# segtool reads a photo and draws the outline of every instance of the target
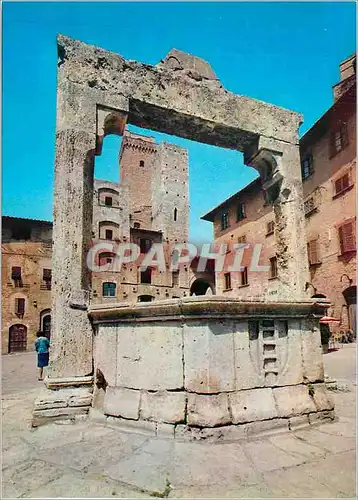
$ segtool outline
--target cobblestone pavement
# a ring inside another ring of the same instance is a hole
[[[114,498],[150,498],[150,495],[173,498],[354,498],[355,492],[355,345],[346,345],[338,351],[324,356],[327,374],[339,381],[337,392],[332,392],[339,420],[312,428],[248,441],[212,444],[203,442],[187,443],[149,437],[145,435],[123,432],[107,424],[88,420],[72,424],[51,424],[31,431],[31,410],[35,396],[42,384],[36,381],[35,357],[33,353],[2,357],[3,380],[2,423],[3,439],[2,472],[2,498],[47,498],[51,497]]]

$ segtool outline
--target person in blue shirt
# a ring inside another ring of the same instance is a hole
[[[39,370],[39,375],[38,380],[43,380],[43,367],[48,366],[49,360],[49,352],[50,342],[49,340],[42,331],[37,331],[37,338],[35,342],[35,348],[37,352],[37,357],[38,361],[37,365]]]

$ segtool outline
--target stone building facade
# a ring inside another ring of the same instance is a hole
[[[355,54],[340,64],[340,82],[333,87],[334,105],[300,138],[300,149],[306,231],[303,237],[307,242],[310,276],[306,286],[310,296],[327,297],[332,304],[327,313],[341,321],[331,326],[332,330],[355,330],[356,318],[356,246],[355,239],[356,217],[356,69]],[[274,226],[274,205],[268,202],[259,177],[247,186],[205,215],[203,219],[213,222],[215,243],[228,244],[227,265],[232,259],[232,244],[247,244],[248,248],[244,249],[241,272],[229,272],[226,265],[224,270],[216,275],[216,293],[231,297],[254,298],[275,296],[280,286],[280,275],[278,271],[275,241],[281,229]],[[258,264],[268,266],[266,271],[258,271],[252,268],[254,244],[262,245]]]
[[[4,216],[2,220],[2,354],[33,349],[37,330],[42,329],[49,335],[51,324],[51,272],[52,242],[52,222],[17,218]]]

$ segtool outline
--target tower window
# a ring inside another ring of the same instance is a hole
[[[174,287],[178,286],[179,282],[179,271],[173,271],[172,274],[172,286]]]
[[[139,165],[140,167],[144,167],[145,166],[145,162],[142,160],[140,160]]]
[[[151,268],[147,268],[146,270],[141,272],[140,278],[140,282],[143,284],[151,284],[152,282],[152,270]]]
[[[174,221],[177,221],[177,208],[175,208],[174,211]]]
[[[109,196],[106,196],[105,199],[105,205],[108,206],[112,206],[113,204],[113,198]]]
[[[248,285],[248,270],[246,266],[242,272],[240,272],[241,280],[241,286],[245,286]]]
[[[20,281],[22,280],[22,276],[21,267],[12,267],[12,269],[11,276],[12,280],[16,281]]]
[[[15,301],[15,314],[22,317],[24,315],[25,311],[25,299],[23,298],[16,298]]]
[[[141,254],[145,254],[148,253],[152,245],[152,241],[150,239],[142,238],[140,240],[140,252]]]
[[[228,228],[229,226],[229,216],[228,212],[225,212],[221,214],[221,230],[224,230]]]
[[[224,274],[225,286],[225,290],[230,290],[231,288],[231,273],[226,273]]]
[[[272,257],[271,259],[270,257],[270,278],[276,278],[277,276],[277,259],[276,257]]]
[[[103,297],[115,297],[116,295],[116,283],[108,282],[104,282],[102,288],[102,293]]]
[[[243,203],[239,203],[237,207],[237,221],[239,221],[243,220],[246,216],[245,211],[245,205]]]
[[[108,240],[112,240],[113,238],[113,231],[108,229],[106,229],[105,232],[105,239]]]

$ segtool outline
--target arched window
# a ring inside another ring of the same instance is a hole
[[[104,282],[102,286],[102,293],[103,297],[115,297],[116,295],[116,283],[110,282]]]
[[[113,264],[116,256],[116,254],[109,252],[103,252],[99,254],[98,258],[98,262],[99,266],[104,266],[108,264]]]
[[[50,339],[51,333],[51,310],[49,309],[45,309],[40,312],[40,322],[39,329],[44,332],[45,332],[46,336]]]
[[[174,221],[177,221],[177,208],[175,208],[174,211]]]
[[[141,159],[139,163],[140,167],[144,167],[145,165],[144,161],[142,160]]]

